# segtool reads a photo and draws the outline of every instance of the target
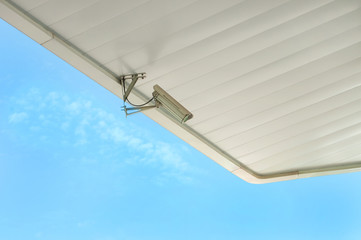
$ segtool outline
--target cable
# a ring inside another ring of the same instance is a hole
[[[131,103],[127,97],[126,101],[133,106],[140,107],[141,107],[148,104],[149,103],[153,100],[154,100],[154,97],[151,98],[151,99],[144,103],[139,105]]]
[[[128,96],[125,100],[124,98],[124,102],[127,102],[133,106],[137,107],[141,107],[146,105],[149,104],[153,99],[154,101],[154,96],[146,102],[142,104],[135,104],[131,103],[129,99],[128,100]],[[124,93],[126,92],[125,88],[125,84],[121,84],[123,85],[123,90],[122,88],[123,92],[123,99],[124,97]]]

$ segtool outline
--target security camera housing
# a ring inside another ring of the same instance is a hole
[[[168,111],[172,116],[182,124],[187,121],[193,117],[193,114],[189,111],[177,101],[158,85],[156,85],[152,88],[154,89],[153,96],[157,107],[162,107]]]

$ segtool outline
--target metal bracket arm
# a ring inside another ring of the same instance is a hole
[[[121,86],[122,85],[124,89],[125,87],[125,80],[131,79],[132,80],[127,89],[125,93],[124,94],[123,99],[125,102],[128,97],[134,86],[139,78],[144,79],[146,77],[146,73],[137,73],[135,74],[124,75],[120,77],[121,82]]]
[[[124,106],[123,108],[122,106],[122,110],[125,112],[126,116],[132,115],[137,113],[145,111],[156,107],[157,106],[152,106],[136,107],[132,107],[128,108]],[[132,112],[129,112],[130,111]]]

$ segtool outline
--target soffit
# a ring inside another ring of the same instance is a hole
[[[358,169],[361,138],[361,19],[360,0],[298,0],[294,1],[280,0],[197,0],[181,0],[177,1],[161,0],[63,0],[34,0],[28,1],[15,1],[18,8],[49,32],[50,41],[37,41],[94,79],[88,68],[80,66],[71,53],[63,54],[56,42],[51,41],[53,32],[62,44],[74,47],[74,52],[80,53],[94,65],[111,77],[137,72],[147,72],[147,78],[138,82],[135,88],[139,96],[146,98],[151,97],[153,85],[158,84],[194,114],[194,118],[185,126],[168,127],[176,134],[214,159],[219,158],[199,146],[201,141],[222,155],[232,166],[227,169],[244,178],[237,170],[242,167],[259,176],[281,176],[285,173],[311,172],[326,169]],[[199,137],[194,141],[184,136],[178,131],[179,127]],[[118,91],[117,87],[104,81],[102,85],[114,92]],[[224,161],[215,160],[222,165],[227,165]]]

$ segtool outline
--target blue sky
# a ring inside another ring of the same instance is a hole
[[[51,240],[64,239],[110,240],[117,239],[324,239],[361,239],[361,173],[337,175],[260,185],[249,184],[238,178],[143,115],[137,114],[126,119],[120,108],[122,101],[97,84],[5,22],[0,21],[0,181],[0,240],[41,239]]]

